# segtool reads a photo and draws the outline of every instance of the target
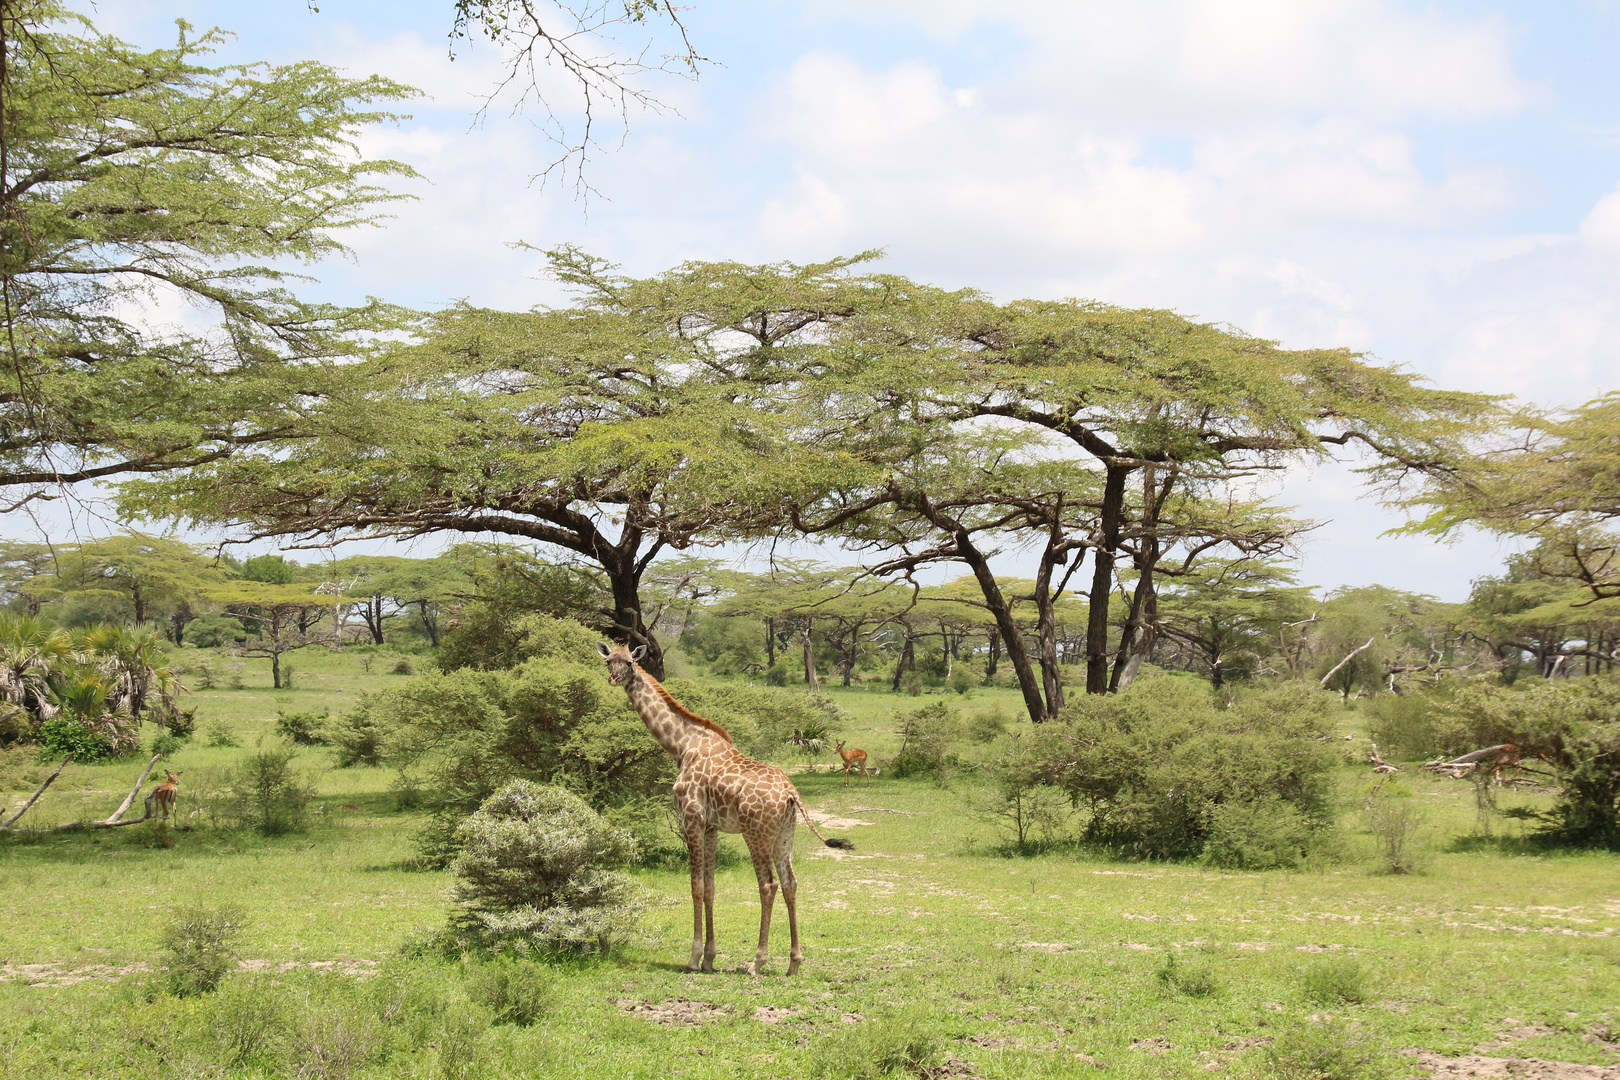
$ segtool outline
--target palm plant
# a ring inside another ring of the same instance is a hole
[[[127,709],[116,698],[118,686],[100,671],[92,667],[83,667],[56,677],[50,695],[51,701],[60,711],[64,720],[82,724],[104,742],[113,756],[133,751],[140,745],[135,721]]]
[[[76,635],[74,643],[81,663],[94,667],[111,685],[110,700],[114,707],[124,708],[137,723],[154,692],[159,696],[154,711],[160,724],[178,712],[176,696],[183,689],[169,668],[162,635],[150,624],[127,627],[103,623],[87,628]]]
[[[14,738],[25,733],[35,717],[47,718],[55,712],[49,698],[52,680],[70,666],[72,661],[72,643],[67,635],[33,616],[0,615],[0,737]]]

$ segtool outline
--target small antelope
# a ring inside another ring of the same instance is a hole
[[[851,769],[855,769],[866,778],[866,783],[870,785],[870,775],[866,767],[866,763],[868,756],[866,751],[861,749],[852,749],[845,751],[845,741],[838,741],[835,748],[844,762],[844,786],[848,786],[849,773]]]
[[[172,812],[178,822],[177,810],[175,810],[179,775],[165,770],[166,781],[158,785],[154,790],[151,797],[161,814],[163,820],[167,822]]]

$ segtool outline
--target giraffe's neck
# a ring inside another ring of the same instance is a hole
[[[638,665],[634,665],[626,686],[630,701],[651,734],[676,761],[680,762],[693,746],[712,736],[706,729],[701,729],[675,712],[649,676]]]

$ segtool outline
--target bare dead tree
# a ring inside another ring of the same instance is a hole
[[[530,180],[543,183],[555,175],[582,199],[598,193],[586,180],[585,168],[594,153],[607,149],[599,136],[605,122],[615,129],[622,145],[632,113],[679,114],[644,84],[647,76],[672,75],[696,80],[700,64],[712,63],[694,49],[680,8],[667,0],[455,0],[450,52],[454,60],[458,43],[482,36],[504,52],[503,73],[477,113],[481,119],[501,99],[511,100],[513,113],[531,110],[544,118],[537,124],[560,151],[557,157]],[[542,73],[547,69],[563,73],[574,86],[570,108],[542,89]],[[671,48],[658,50],[661,41]]]

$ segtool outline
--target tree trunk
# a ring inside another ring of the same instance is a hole
[[[138,583],[132,584],[132,597],[134,609],[134,621],[137,626],[146,623],[146,599]]]
[[[633,568],[625,571],[615,560],[605,566],[612,594],[615,614],[612,637],[632,647],[645,646],[646,652],[638,664],[656,679],[663,679],[665,675],[665,660],[663,651],[656,638],[644,622],[639,593],[639,572]]]
[[[813,691],[819,691],[820,685],[812,642],[813,620],[806,619],[801,629],[806,680],[807,686]]]
[[[1040,723],[1049,718],[1041,687],[1037,680],[1026,648],[1010,609],[985,557],[973,544],[966,529],[957,528],[954,539],[957,549],[972,570],[987,604],[995,619],[1006,649],[1007,658],[1014,668],[1031,722]]]
[[[776,635],[774,624],[774,619],[768,618],[765,620],[766,632],[767,667],[775,667]]]
[[[439,638],[436,621],[429,613],[429,602],[425,600],[417,601],[422,623],[430,639],[431,646],[437,648],[439,644]]]
[[[1125,486],[1131,467],[1111,464],[1107,466],[1100,520],[1101,541],[1096,549],[1092,585],[1089,596],[1089,614],[1087,632],[1087,694],[1107,693],[1109,687],[1108,626],[1108,611],[1112,588],[1115,553],[1120,541],[1120,532],[1125,504]]]
[[[902,674],[908,670],[915,670],[915,663],[914,636],[910,628],[906,627],[904,631],[905,635],[902,653],[897,663],[893,680],[892,689],[897,692],[901,689]]]
[[[999,630],[992,630],[989,635],[989,647],[986,674],[987,678],[992,678],[997,673],[1001,651],[1001,642]]]

